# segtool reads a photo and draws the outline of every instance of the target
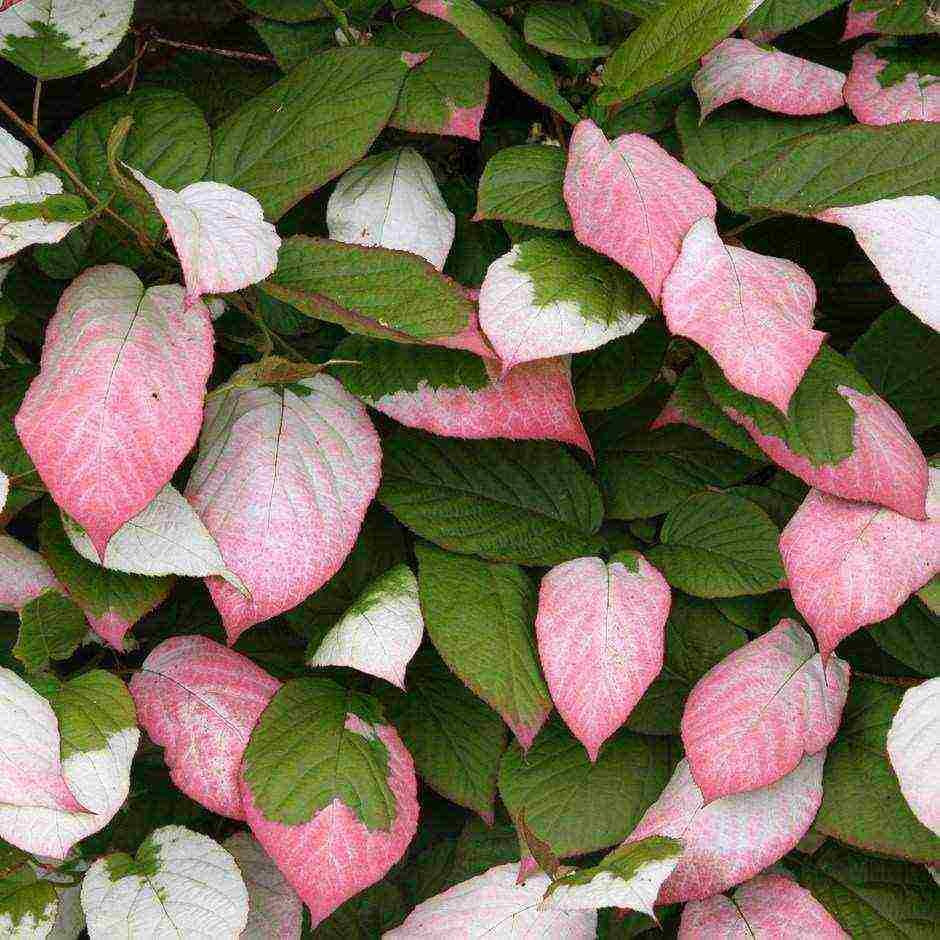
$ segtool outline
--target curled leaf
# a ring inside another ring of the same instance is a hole
[[[891,40],[881,40],[870,43],[855,52],[850,73],[845,86],[845,100],[859,122],[872,125],[892,124],[907,121],[940,121],[940,57],[919,59]]]

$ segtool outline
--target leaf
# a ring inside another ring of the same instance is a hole
[[[564,200],[563,187],[568,154],[562,148],[539,144],[526,144],[502,149],[488,160],[479,183],[477,210],[474,220],[493,219],[557,230],[572,230],[572,221]]]
[[[367,587],[343,617],[312,651],[309,666],[346,666],[386,680],[404,690],[406,666],[420,646],[424,631],[424,623],[419,605],[417,580],[409,568],[402,563],[384,574]]]
[[[377,31],[373,41],[375,45],[414,54],[430,52],[430,56],[408,72],[389,124],[406,131],[464,137],[477,142],[480,138],[480,126],[488,98],[490,65],[488,59],[448,23],[411,11],[395,17],[392,23]]]
[[[705,900],[693,901],[684,907],[679,935],[680,940],[688,940],[709,934],[729,936],[784,936],[788,933],[828,940],[841,940],[849,937],[838,923],[812,895],[787,877],[776,874],[760,875],[735,890],[732,900],[721,893]]]
[[[51,589],[58,589],[58,584],[52,571],[40,555],[4,533],[0,533],[0,609],[10,611],[18,611],[37,598],[45,591]]]
[[[940,469],[931,469],[931,491],[927,508],[931,517],[926,521],[916,521],[876,505],[852,502],[812,490],[780,537],[780,549],[794,603],[817,635],[820,651],[826,656],[842,639],[860,628],[892,616],[904,601],[940,571]]]
[[[240,935],[240,940],[300,940],[302,924],[302,903],[272,860],[253,837],[244,831],[236,833],[224,841],[223,846],[233,857],[243,877],[248,894],[249,905],[247,927]]]
[[[596,485],[560,445],[538,442],[457,441],[408,431],[398,431],[384,442],[383,478],[378,500],[414,533],[450,550],[500,561],[513,561],[521,564],[550,565],[597,551],[599,544],[596,534],[602,518],[602,502]]]
[[[913,518],[923,518],[928,479],[926,460],[898,415],[878,396],[847,360],[824,344],[792,397],[786,418],[776,408],[735,390],[726,382],[718,367],[705,356],[699,360],[707,393],[731,419],[745,428],[758,446],[778,465],[816,488],[843,498],[884,505]]]
[[[690,171],[649,138],[636,134],[623,135],[611,143],[592,121],[579,122],[572,135],[564,187],[565,199],[572,217],[575,235],[579,242],[611,258],[637,276],[655,301],[659,301],[664,280],[679,256],[683,238],[696,220],[715,214],[716,204],[713,196]]]
[[[104,568],[82,557],[73,547],[64,529],[61,514],[55,507],[48,505],[44,509],[38,533],[42,551],[56,577],[72,598],[82,609],[95,632],[118,651],[123,651],[125,635],[135,623],[165,600],[174,584],[170,577],[155,578],[119,572]]]
[[[830,209],[817,215],[820,219],[850,228],[862,249],[869,257],[897,299],[928,326],[940,331],[940,289],[936,286],[940,267],[936,253],[925,247],[940,236],[940,200],[933,196],[918,196],[879,200],[866,205]]]
[[[81,4],[57,4],[40,0],[21,0],[15,11],[12,3],[1,4],[5,12],[0,12],[0,55],[37,78],[44,80],[69,77],[92,68],[105,61],[118,46],[128,29],[133,13],[133,0],[88,0]]]
[[[940,617],[935,610],[931,610],[923,596],[926,588],[920,592],[920,597],[911,597],[895,614],[883,621],[870,627],[870,635],[878,645],[890,655],[901,662],[916,674],[931,676],[940,674]]]
[[[529,877],[522,886],[517,883],[520,865],[516,863],[492,868],[484,874],[471,878],[420,904],[409,916],[401,927],[384,934],[384,940],[440,940],[455,936],[476,937],[508,937],[512,935],[537,937],[541,940],[592,940],[596,936],[597,916],[596,911],[572,912],[553,910],[541,911],[539,901],[550,883],[548,876],[540,873]]]
[[[690,773],[688,761],[682,760],[659,799],[648,810],[627,841],[631,844],[656,835],[680,838],[685,848],[677,867],[664,884],[658,898],[660,904],[706,898],[754,876],[792,850],[809,829],[823,796],[822,779],[825,751],[804,758],[793,771],[768,787],[722,798],[706,804]]]
[[[839,733],[830,747],[823,780],[824,796],[814,827],[821,832],[862,850],[918,862],[935,863],[940,856],[940,839],[917,819],[906,802],[889,759],[886,740],[893,719],[901,704],[903,689],[857,675],[852,682]]]
[[[656,310],[647,293],[636,280],[618,266],[571,240],[545,237],[529,239],[517,245],[490,265],[480,291],[479,306],[480,326],[502,362],[504,373],[520,363],[593,349],[638,329]]]
[[[259,16],[251,18],[248,22],[274,57],[280,69],[286,73],[312,56],[333,47],[336,24],[331,18],[320,18],[307,23],[286,23]],[[252,7],[250,1],[246,6]]]
[[[920,822],[940,837],[940,796],[938,792],[937,743],[940,739],[940,721],[938,717],[937,704],[940,697],[940,679],[930,679],[920,685],[906,690],[886,736],[887,753],[906,802]]]
[[[12,940],[41,940],[51,935],[57,919],[59,907],[58,897],[55,889],[49,881],[42,880],[24,856],[13,866],[4,865],[4,872],[0,879],[0,930],[3,936]]]
[[[371,940],[375,937],[384,936],[385,932],[400,924],[404,918],[407,908],[399,888],[389,880],[378,882],[347,901],[338,908],[311,933],[304,934],[319,940]]]
[[[611,50],[609,46],[593,43],[589,24],[584,12],[579,7],[555,2],[539,2],[527,12],[524,25],[524,34],[526,42],[546,52],[572,59],[590,59],[607,55]]]
[[[506,746],[506,729],[501,719],[448,669],[434,650],[425,648],[417,653],[410,663],[407,676],[407,695],[385,688],[377,690],[389,720],[395,727],[414,760],[417,773],[428,785],[447,799],[476,812],[492,826],[493,821],[497,774],[501,756]]]
[[[139,170],[128,167],[134,177],[152,197],[165,222],[183,269],[187,303],[192,303],[204,294],[236,291],[264,279],[276,269],[278,252],[281,242],[273,226],[264,221],[261,206],[255,198],[228,185],[212,182],[194,183],[177,192],[161,187]]]
[[[751,0],[670,0],[642,22],[614,52],[607,61],[604,73],[601,103],[608,104],[624,101],[691,64],[737,28],[753,5]]]
[[[291,305],[307,316],[338,324],[355,333],[409,343],[420,341],[435,342],[444,337],[454,337],[469,326],[474,312],[473,305],[459,285],[440,274],[428,263],[409,253],[377,247],[367,248],[296,235],[284,242],[280,252],[278,270],[260,286],[264,292]]]
[[[742,27],[743,34],[750,37],[771,35],[776,36],[796,28],[820,16],[841,4],[843,0],[765,0],[757,5]]]
[[[702,58],[702,67],[693,79],[692,86],[701,104],[701,121],[718,108],[734,100],[742,99],[757,107],[785,114],[798,115],[814,115],[836,110],[844,105],[842,90],[847,77],[841,72],[770,47],[762,47],[746,39],[729,38],[724,40]]]
[[[744,594],[761,594],[778,588],[784,575],[777,546],[779,530],[762,509],[742,497],[713,492],[704,492],[693,496],[669,513],[660,532],[661,543],[647,551],[648,560],[662,570],[671,585],[697,597],[729,597]]]
[[[275,221],[297,202],[343,172],[364,155],[390,118],[409,67],[398,52],[384,49],[356,47],[329,50],[308,59],[279,82],[247,101],[215,130],[208,177],[254,195],[262,205],[266,219]]]
[[[232,643],[252,625],[296,606],[335,575],[354,545],[365,513],[378,486],[381,456],[378,438],[363,407],[332,378],[320,373],[283,389],[234,387],[208,402],[198,455],[185,495],[220,548],[227,567],[249,588],[250,598],[218,577],[206,582]]]
[[[8,738],[0,763],[0,837],[27,852],[64,860],[75,843],[107,826],[128,796],[130,766],[140,738],[132,700],[122,682],[113,675],[95,669],[63,683],[51,680],[49,698],[42,696],[9,670],[0,668],[0,697],[9,717]]]
[[[423,258],[441,271],[454,239],[456,220],[445,203],[429,166],[415,149],[406,147],[368,157],[346,172],[337,183],[327,205],[327,223],[331,238],[344,243],[372,247],[377,246],[410,252]]]
[[[212,329],[208,311],[201,303],[184,308],[183,288],[174,285],[146,288],[130,269],[111,265],[90,269],[70,284],[46,330],[40,373],[32,383],[15,418],[16,431],[56,502],[85,529],[100,556],[110,538],[126,521],[139,513],[163,488],[195,442],[202,417],[202,402],[212,362]],[[67,385],[59,380],[64,373],[73,377]]]
[[[827,335],[813,328],[816,291],[811,277],[799,266],[783,259],[769,257],[722,242],[713,220],[705,217],[694,224],[683,241],[681,255],[664,283],[662,299],[663,310],[671,332],[688,337],[706,349],[720,365],[727,379],[743,392],[770,401],[785,415],[791,398]]]
[[[90,940],[103,940],[124,933],[131,936],[196,936],[241,937],[248,920],[248,893],[236,860],[212,839],[180,826],[165,826],[156,830],[143,842],[134,858],[121,853],[104,856],[93,863],[84,877],[81,894],[81,902],[87,921]]]
[[[243,655],[200,636],[175,636],[161,643],[151,651],[130,683],[141,726],[156,745],[164,748],[164,758],[175,785],[187,795],[216,814],[239,820],[246,818],[239,789],[240,764],[252,729],[281,684]]]
[[[492,563],[451,554],[419,542],[416,549],[419,566],[419,590],[429,636],[449,668],[475,693],[501,714],[525,749],[529,747],[551,710],[551,700],[539,666],[533,627],[538,597],[530,577],[518,566]]]
[[[553,110],[571,124],[577,123],[577,116],[570,104],[558,93],[549,65],[533,50],[526,47],[517,33],[506,24],[479,7],[473,0],[421,0],[415,6],[421,12],[438,18],[453,25],[519,89]]]
[[[815,650],[811,637],[796,621],[783,619],[768,632],[736,650],[710,670],[692,689],[682,719],[682,738],[692,775],[706,802],[771,785],[792,771],[804,757],[825,750],[837,733],[849,685],[850,666],[836,656],[825,661]]]
[[[392,727],[384,723],[377,701],[322,679],[296,679],[281,687],[255,726],[242,764],[241,788],[247,818],[253,833],[309,908],[314,927],[347,899],[382,878],[403,855],[416,830],[418,811],[413,761]]]
[[[608,563],[599,558],[579,558],[553,568],[542,578],[536,623],[539,652],[552,698],[563,720],[586,748],[590,761],[595,762],[602,744],[626,721],[634,707],[663,667],[664,629],[671,602],[669,587],[662,575],[639,554],[625,552],[614,555]]]
[[[81,609],[74,601],[53,589],[44,591],[19,610],[20,626],[17,642],[12,651],[14,656],[31,672],[45,671],[49,668],[51,660],[61,661],[69,659],[84,639],[87,632],[87,623]]]
[[[860,9],[861,16],[866,17],[863,21],[865,25],[857,28],[867,31],[904,35],[928,34],[937,32],[936,12],[929,0],[862,0],[852,4]]]
[[[584,748],[558,719],[548,722],[527,752],[516,742],[504,753],[499,774],[499,793],[510,814],[516,819],[524,812],[527,826],[560,857],[584,854],[606,848],[623,839],[658,795],[668,779],[677,755],[670,739],[647,737],[620,728],[603,746],[595,763],[590,761]]]

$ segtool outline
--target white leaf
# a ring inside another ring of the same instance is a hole
[[[0,533],[0,610],[18,611],[48,588],[57,589],[59,586],[52,571],[40,555],[4,533]]]
[[[179,826],[166,826],[153,832],[142,844],[135,859],[121,853],[98,859],[89,869],[84,879],[81,894],[90,940],[114,940],[119,937],[137,940],[232,940],[241,936],[248,922],[248,894],[243,878],[233,857],[212,839]]]
[[[442,271],[454,238],[456,221],[443,200],[432,172],[421,156],[410,147],[375,155],[362,161],[342,176],[328,202],[327,221],[330,237],[341,242],[369,247],[377,246],[408,251],[421,257]]]

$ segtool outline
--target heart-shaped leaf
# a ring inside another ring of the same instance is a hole
[[[40,555],[4,533],[0,533],[0,609],[10,611],[18,611],[46,590],[59,588],[55,575]]]

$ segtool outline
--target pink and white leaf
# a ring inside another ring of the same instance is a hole
[[[940,330],[940,253],[936,247],[940,239],[940,200],[930,194],[885,199],[858,206],[832,208],[818,214],[820,220],[842,225],[851,229],[859,245],[868,256],[896,298],[916,316],[933,329]]]
[[[289,388],[232,388],[208,403],[198,456],[185,495],[220,548],[227,568],[249,589],[249,597],[219,577],[207,578],[207,586],[222,617],[230,643],[254,624],[291,609],[323,585],[338,570],[355,543],[363,518],[379,484],[381,455],[378,437],[363,406],[333,379],[322,373],[297,383],[310,394],[299,395]]]
[[[726,940],[752,940],[756,937],[765,937],[777,940],[801,940],[806,937],[815,940],[849,940],[849,936],[832,916],[807,890],[788,878],[775,874],[760,875],[734,891],[733,901],[723,894],[689,902],[684,908],[677,940],[705,940],[710,937]]]
[[[852,0],[847,11],[845,29],[841,41],[845,42],[869,34],[876,34],[880,31],[876,27],[876,21],[881,11],[876,9],[872,10],[861,9],[859,0]]]
[[[626,134],[611,142],[591,120],[582,120],[572,134],[564,185],[564,196],[572,218],[575,235],[579,242],[613,259],[638,277],[654,300],[658,301],[664,280],[678,257],[683,239],[695,221],[703,217],[714,217],[717,207],[714,197],[692,172],[651,139],[641,134]]]
[[[676,869],[664,884],[657,901],[660,905],[710,897],[753,877],[792,850],[809,829],[822,801],[822,773],[825,760],[825,751],[805,757],[788,775],[767,787],[721,798],[706,805],[701,791],[693,780],[687,759],[681,761],[659,799],[649,808],[626,842],[635,842],[652,835],[663,835],[681,840],[686,847]]]
[[[187,304],[198,300],[203,294],[233,292],[262,280],[275,271],[281,241],[273,225],[265,221],[261,205],[254,196],[223,183],[205,181],[191,184],[178,192],[163,187],[132,167],[126,167],[152,197],[165,223],[183,269]]]
[[[741,247],[724,245],[712,218],[703,218],[694,224],[683,241],[682,251],[663,287],[662,306],[670,331],[694,340],[714,357],[730,383],[749,394],[768,400],[785,414],[792,395],[825,339],[825,333],[813,329],[816,292],[812,279],[800,266],[786,260],[765,256]]]
[[[0,610],[17,611],[48,589],[62,590],[53,573],[41,555],[4,533],[0,533]]]
[[[884,87],[878,77],[889,64],[888,60],[880,57],[878,51],[883,43],[876,41],[860,49],[854,54],[852,66],[844,90],[845,100],[860,124],[883,125],[912,121],[940,122],[940,75],[922,74],[912,71],[907,73],[904,79]]]
[[[729,654],[696,683],[687,701],[681,723],[682,737],[691,772],[706,802],[768,786],[792,771],[805,756],[826,748],[837,733],[849,685],[850,666],[836,656],[825,665],[809,634],[794,620],[781,620],[774,628]]]
[[[891,510],[872,504],[850,502],[813,489],[785,528],[780,539],[780,550],[794,604],[816,633],[823,656],[835,648],[842,639],[862,627],[888,618],[915,592],[940,571],[940,469],[930,469],[931,489],[928,510],[932,517],[925,521],[913,520]]]
[[[246,657],[202,636],[179,636],[164,641],[151,652],[130,684],[140,722],[154,743],[165,749],[164,757],[173,780],[181,791],[214,813],[240,820],[245,818],[239,786],[241,760],[253,726],[281,684]]]
[[[201,425],[206,384],[213,362],[213,333],[208,311],[200,302],[185,308],[183,287],[170,285],[146,288],[132,271],[114,264],[86,269],[63,293],[56,312],[47,325],[39,375],[32,383],[14,420],[18,435],[57,504],[85,529],[100,557],[113,532],[147,506],[169,480],[195,442]]]
[[[600,558],[579,558],[554,567],[541,579],[536,629],[539,653],[549,690],[560,715],[587,750],[590,761],[595,761],[602,744],[624,723],[641,697],[662,669],[665,637],[664,630],[671,603],[670,588],[661,574],[641,556],[616,556],[607,564]]]
[[[550,882],[548,876],[541,872],[528,877],[523,884],[518,884],[519,862],[495,867],[483,874],[465,881],[418,905],[401,926],[384,934],[384,940],[449,940],[484,937],[488,940],[519,940],[532,937],[541,940],[594,940],[597,929],[597,911],[542,910],[539,905]]]
[[[485,359],[494,359],[498,358],[482,332],[479,322],[478,308],[475,306],[469,317],[468,325],[459,333],[452,336],[437,338],[433,344],[444,347],[469,351]],[[479,298],[479,291],[475,289],[464,288],[464,294],[477,305]]]

